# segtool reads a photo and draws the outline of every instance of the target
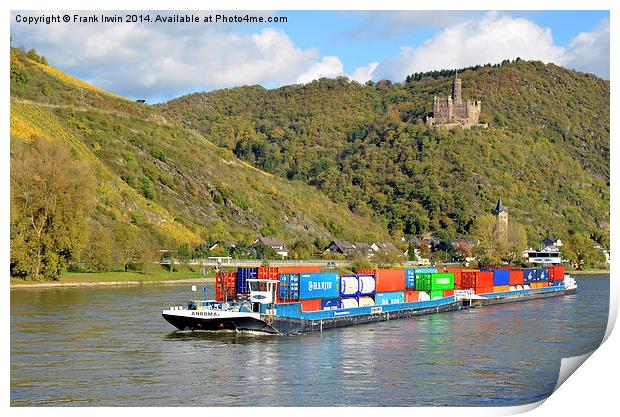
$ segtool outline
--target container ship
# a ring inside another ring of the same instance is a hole
[[[491,305],[567,295],[577,291],[576,281],[566,273],[563,266],[552,266],[544,268],[512,269],[504,268],[483,270],[465,269],[410,268],[400,269],[359,269],[356,274],[341,274],[334,272],[321,272],[318,267],[240,268],[235,272],[217,272],[216,277],[216,300],[189,300],[186,305],[172,307],[162,312],[163,318],[179,330],[228,331],[249,331],[284,335],[326,330],[333,328],[454,311]]]

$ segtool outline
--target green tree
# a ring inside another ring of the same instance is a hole
[[[126,271],[132,269],[133,264],[136,260],[137,256],[138,228],[132,225],[128,225],[123,223],[117,222],[113,227],[112,234],[113,232],[114,248],[114,256],[122,269]]]
[[[87,239],[87,230],[86,219],[94,207],[94,194],[95,180],[92,172],[86,163],[74,159],[69,150],[62,142],[37,138],[30,144],[18,147],[11,157],[11,255],[12,273],[30,279],[57,279],[61,273],[65,271],[70,261],[77,259]]]
[[[496,230],[496,220],[494,216],[489,214],[484,214],[477,217],[474,222],[471,229],[471,235],[480,242],[474,249],[474,253],[481,264],[485,265],[498,264],[501,260],[501,243]]]
[[[276,251],[275,249],[270,246],[266,245],[260,245],[256,247],[256,251],[258,259],[265,260],[271,260],[276,259],[280,257]]]
[[[514,220],[509,222],[507,233],[507,240],[505,249],[504,258],[512,264],[519,263],[522,259],[524,250],[527,249],[527,234],[524,226]]]
[[[571,235],[566,243],[567,248],[564,249],[564,255],[570,255],[574,256],[573,260],[577,262],[578,269],[586,269],[597,265],[605,261],[605,257],[595,246],[595,242],[585,233],[576,233]]]
[[[108,271],[114,269],[115,263],[113,252],[114,244],[112,234],[109,228],[92,225],[90,228],[89,237],[82,253],[81,260],[87,270],[95,272]]]
[[[373,262],[377,264],[378,266],[383,267],[391,267],[400,264],[405,260],[403,255],[393,251],[386,249],[381,249],[373,255]]]

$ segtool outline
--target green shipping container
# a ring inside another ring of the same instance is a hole
[[[421,291],[429,291],[433,292],[437,291],[450,290],[454,289],[454,273],[423,273],[416,275],[416,290]]]
[[[435,290],[437,291],[431,291],[430,293],[430,297],[432,301],[432,299],[443,298],[443,290]]]

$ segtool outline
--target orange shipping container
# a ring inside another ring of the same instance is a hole
[[[447,269],[446,272],[455,274],[454,275],[454,284],[456,289],[461,289],[462,279],[462,269]]]
[[[405,273],[404,269],[362,269],[357,271],[359,275],[375,275],[376,279],[376,292],[388,292],[405,291]]]
[[[316,273],[320,272],[320,266],[290,266],[286,267],[279,267],[279,272],[280,274],[287,273]]]
[[[476,287],[475,289],[475,293],[478,294],[486,294],[493,293],[493,286],[489,286],[491,287]]]
[[[280,280],[279,279],[279,275],[280,273],[279,268],[271,267],[259,267],[258,270],[258,279]]]
[[[545,288],[548,287],[548,282],[532,282],[534,283],[530,283],[530,288],[535,289]]]
[[[454,294],[454,290],[444,290],[443,293],[443,297],[447,297],[455,295]]]
[[[321,309],[321,304],[322,300],[320,299],[315,299],[313,300],[302,300],[300,301],[302,309],[303,312],[314,311],[322,310]]]
[[[414,302],[419,301],[419,292],[417,291],[408,291],[406,292],[405,293],[405,302]]]
[[[524,271],[522,270],[510,270],[509,275],[509,284],[512,285],[523,285],[524,281]]]
[[[497,292],[495,293],[502,292],[507,292],[510,290],[510,286],[494,286],[493,288],[493,292]]]

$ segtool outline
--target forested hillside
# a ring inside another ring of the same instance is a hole
[[[38,55],[11,48],[11,138],[12,158],[20,158],[23,149],[38,138],[63,143],[78,161],[86,161],[96,176],[95,209],[90,215],[90,230],[82,230],[94,244],[106,237],[109,229],[120,236],[111,236],[117,245],[121,235],[133,234],[136,244],[150,239],[155,241],[156,248],[174,248],[185,243],[194,247],[223,239],[250,242],[260,235],[278,236],[290,245],[299,240],[312,244],[316,239],[323,241],[336,237],[354,240],[390,239],[386,229],[373,222],[369,215],[353,214],[346,205],[332,202],[325,195],[301,181],[291,181],[259,170],[238,159],[227,149],[216,146],[198,132],[186,128],[154,108],[113,95],[67,75],[51,67]]]
[[[524,224],[532,243],[546,234],[565,236],[577,232],[586,232],[600,241],[608,241],[609,213],[609,82],[592,75],[569,70],[550,64],[517,60],[498,65],[459,70],[465,98],[482,100],[481,121],[489,123],[489,129],[435,131],[424,128],[423,119],[432,112],[432,95],[449,95],[453,71],[411,75],[404,83],[378,82],[363,86],[345,79],[323,80],[269,90],[257,86],[228,89],[185,96],[158,106],[168,118],[178,120],[248,162],[280,177],[303,181],[326,193],[332,200],[347,204],[355,213],[368,216],[387,226],[393,235],[414,234],[436,231],[445,236],[467,233],[475,217],[492,209],[498,197],[502,198],[512,217]]]

